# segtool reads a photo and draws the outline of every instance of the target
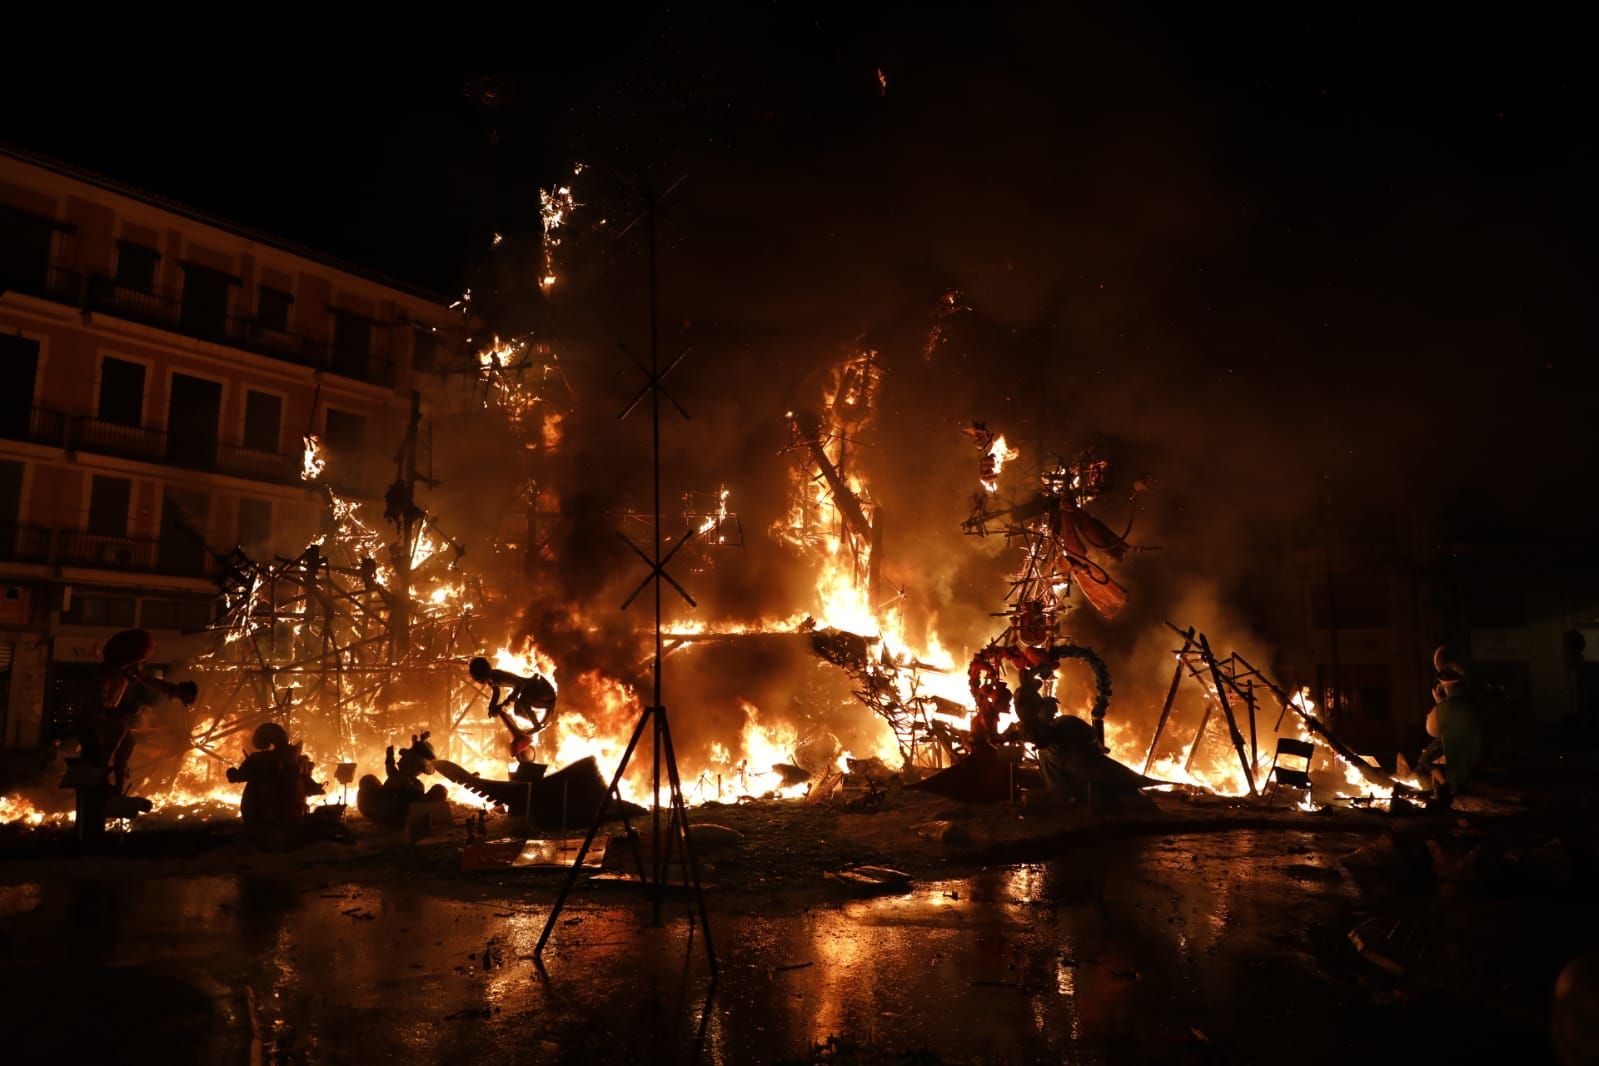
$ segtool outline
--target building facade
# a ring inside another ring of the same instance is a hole
[[[348,494],[374,498],[394,476],[392,457],[409,415],[413,379],[432,369],[441,338],[459,321],[439,297],[86,173],[0,148],[0,748],[33,749],[62,729],[57,717],[83,696],[103,637],[133,625],[153,631],[162,661],[200,651],[216,600],[217,559],[238,546],[251,555],[298,554],[321,526],[325,496],[301,478],[305,435],[318,435],[328,456],[327,481]]]
[[[1323,513],[1312,532],[1279,551],[1268,628],[1276,640],[1278,667],[1286,682],[1306,686],[1341,739],[1390,766],[1397,751],[1413,759],[1424,741],[1424,717],[1432,705],[1433,651],[1444,642],[1470,661],[1475,678],[1493,691],[1490,741],[1501,754],[1528,745],[1576,736],[1599,737],[1599,570],[1581,543],[1557,543],[1551,538],[1522,546],[1508,530],[1484,542],[1479,522],[1462,522],[1397,505],[1348,518]]]

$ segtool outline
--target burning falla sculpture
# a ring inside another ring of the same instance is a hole
[[[978,479],[982,490],[964,530],[971,535],[1000,534],[1023,548],[1022,562],[1008,592],[1007,629],[973,661],[970,691],[977,708],[963,737],[947,723],[965,709],[934,685],[924,685],[928,672],[943,673],[947,668],[923,662],[907,648],[893,606],[904,594],[882,576],[883,514],[855,463],[855,449],[872,425],[885,372],[876,352],[866,348],[837,365],[825,385],[820,409],[788,411],[794,465],[790,511],[773,532],[799,552],[816,559],[824,574],[818,585],[822,622],[807,621],[799,628],[819,657],[843,669],[855,684],[854,696],[891,726],[905,765],[933,770],[945,766],[945,756],[975,755],[984,760],[1006,747],[1006,759],[1020,754],[1000,733],[1000,718],[1012,711],[1004,670],[1034,671],[1047,689],[1054,666],[1061,658],[1087,657],[1100,690],[1089,732],[1098,754],[1103,757],[1102,717],[1109,694],[1108,672],[1092,651],[1060,642],[1060,627],[1075,590],[1104,617],[1114,617],[1126,603],[1127,591],[1106,569],[1132,551],[1124,533],[1117,534],[1088,510],[1107,482],[1108,464],[1092,452],[1046,470],[1032,496],[1005,507],[992,507],[1004,469],[1021,454],[1002,435],[975,421],[967,431],[980,453]],[[984,791],[992,778],[1008,795],[1010,774],[983,775]],[[1056,732],[1041,728],[1039,738],[1048,741]],[[1040,708],[1035,720],[1054,719]]]
[[[969,749],[975,759],[991,759],[1000,751],[999,718],[1014,707],[1022,739],[1035,746],[1044,783],[1055,794],[1076,799],[1118,800],[1155,783],[1113,761],[1106,753],[1103,720],[1112,693],[1108,667],[1091,648],[1058,641],[1072,589],[1105,618],[1114,618],[1126,604],[1127,592],[1100,561],[1119,562],[1133,549],[1126,539],[1131,524],[1118,535],[1087,510],[1107,484],[1108,462],[1090,450],[1070,463],[1056,463],[1041,475],[1038,488],[1029,499],[998,510],[990,507],[1004,465],[1020,453],[979,421],[966,430],[980,451],[979,492],[964,531],[981,537],[997,532],[1022,545],[1022,560],[1007,598],[1009,623],[1005,631],[972,659],[967,674],[974,703]],[[1048,691],[1063,660],[1083,660],[1093,673],[1095,694],[1088,720],[1059,713],[1058,701]],[[1014,694],[1005,680],[1006,667],[1015,669],[1020,680]],[[1142,486],[1134,485],[1134,507]]]
[[[979,476],[983,491],[974,497],[972,513],[961,527],[970,536],[1000,535],[1022,546],[1022,560],[1007,598],[1011,623],[1004,642],[1039,647],[1055,639],[1074,588],[1102,617],[1113,618],[1126,606],[1128,590],[1111,576],[1106,563],[1119,563],[1134,549],[1127,539],[1144,484],[1136,481],[1131,495],[1132,511],[1126,528],[1118,535],[1089,510],[1106,488],[1110,463],[1090,449],[1069,463],[1059,461],[1039,475],[1039,486],[1028,498],[997,509],[991,506],[1004,460],[1020,454],[978,421],[967,432],[982,451]]]

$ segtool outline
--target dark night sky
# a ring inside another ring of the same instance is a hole
[[[336,15],[331,7],[153,17],[128,5],[95,14],[29,8],[0,49],[0,137],[452,294],[480,270],[488,233],[535,231],[537,191],[582,159],[604,175],[651,155],[688,176],[666,243],[682,281],[667,298],[668,318],[690,320],[736,384],[739,354],[844,345],[854,336],[910,337],[944,287],[959,287],[977,320],[964,339],[996,405],[1035,394],[1034,371],[1100,430],[1179,449],[1200,434],[1232,436],[1213,462],[1251,468],[1255,484],[1385,481],[1548,524],[1553,504],[1593,507],[1585,426],[1595,393],[1594,328],[1584,300],[1594,278],[1592,75],[1575,26],[1514,9],[1426,16],[1329,4],[1317,12],[1136,14],[883,11],[868,16],[811,5],[769,4],[735,17],[562,12],[515,20],[457,5],[418,18],[393,7]],[[495,108],[473,101],[462,86],[488,76],[500,87]],[[1298,450],[1303,460],[1283,468],[1250,457]],[[590,193],[601,207],[619,186],[602,180]],[[1006,387],[1004,355],[1022,369]]]

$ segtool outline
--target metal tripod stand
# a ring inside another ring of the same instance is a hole
[[[647,588],[654,587],[654,617],[653,700],[641,713],[611,781],[609,795],[620,801],[619,784],[648,725],[652,731],[651,863],[648,874],[639,863],[640,880],[652,905],[652,923],[660,925],[672,851],[680,856],[687,886],[692,890],[695,908],[690,914],[691,929],[697,915],[713,980],[718,972],[703,889],[689,831],[687,811],[662,688],[663,639],[662,630],[662,582],[669,584],[692,608],[696,602],[664,568],[695,533],[692,527],[663,555],[661,492],[661,400],[663,396],[687,419],[687,413],[664,389],[663,380],[682,360],[688,349],[681,350],[664,369],[660,367],[657,306],[656,217],[659,196],[649,194],[644,217],[647,228],[649,284],[650,346],[648,368],[629,353],[647,381],[619,416],[619,421],[632,413],[646,396],[650,399],[654,509],[652,551],[647,553],[623,536],[624,542],[645,562],[650,571],[622,605],[625,611]],[[538,939],[533,954],[536,963],[542,964],[542,955],[606,814],[604,803],[597,810]],[[663,828],[660,796],[663,765],[669,790],[667,822]],[[636,850],[639,838],[628,821],[629,838]]]

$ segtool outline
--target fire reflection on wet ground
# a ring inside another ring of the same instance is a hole
[[[1282,1040],[1344,1056],[1356,1050],[1371,1000],[1354,978],[1354,961],[1328,965],[1345,933],[1353,892],[1338,876],[1306,877],[1354,841],[1245,833],[1102,844],[1044,864],[990,868],[961,878],[920,884],[908,896],[824,903],[747,896],[715,898],[712,909],[725,969],[706,1016],[703,955],[686,947],[685,923],[643,928],[636,896],[591,888],[569,909],[540,979],[529,960],[549,899],[438,881],[316,882],[306,874],[105,881],[57,880],[0,887],[0,934],[11,962],[0,970],[0,991],[41,1055],[110,1051],[156,1053],[168,1061],[230,1061],[253,1052],[264,1061],[668,1061],[689,1058],[735,1062],[801,1057],[833,1036],[892,1053],[927,1048],[946,1060],[1083,1062],[1267,1057]]]

